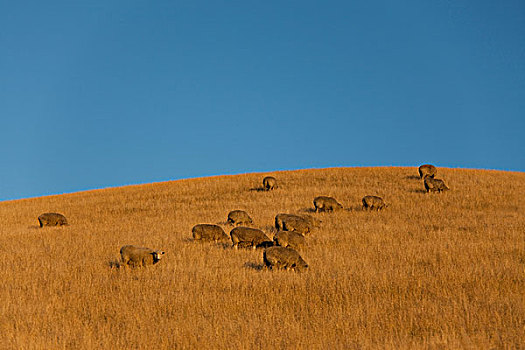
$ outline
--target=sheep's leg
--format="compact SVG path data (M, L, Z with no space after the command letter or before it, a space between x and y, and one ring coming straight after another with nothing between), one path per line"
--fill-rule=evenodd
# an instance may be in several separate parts
M127 266L129 260L127 260L123 258L121 260L120 266L125 267Z

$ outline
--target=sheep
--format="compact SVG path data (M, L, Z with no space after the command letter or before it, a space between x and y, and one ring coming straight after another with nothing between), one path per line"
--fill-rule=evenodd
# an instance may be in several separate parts
M269 191L274 189L277 188L277 181L274 177L270 176L268 176L263 179L263 186L264 190Z
M386 208L387 206L384 201L381 197L368 195L364 197L363 197L362 201L363 205L363 209L373 209L380 210Z
M229 224L237 226L242 225L250 225L254 222L253 221L249 215L244 211L240 210L233 210L228 214L228 218L227 221Z
M67 219L64 215L57 213L44 213L39 216L38 219L40 226L40 227L47 226L57 226L68 225Z
M321 226L322 220L316 218L308 214L298 214L299 217L301 217L307 221L311 227L312 228L317 228Z
M448 188L442 179L437 179L428 175L426 175L424 179L424 185L427 192L427 193L432 192L440 192L449 190L449 186Z
M125 245L120 249L121 259L121 266L126 266L128 265L132 267L152 265L157 264L166 252L158 250L153 250L149 248L138 247L131 245Z
M285 223L284 223L287 219L294 218L299 220L303 220L313 227L318 227L321 221L307 214L296 214L280 213L275 216L275 226L277 230L283 230L292 231L292 230L284 228Z
M273 268L290 270L291 269L299 272L304 271L308 268L308 265L303 259L297 251L291 248L285 247L277 246L273 247L266 248L263 254L263 259L265 267L273 269Z
M219 241L228 240L229 238L228 236L220 226L211 224L198 224L193 227L192 230L194 240L205 241Z
M273 239L277 246L288 247L298 250L302 250L306 247L306 242L305 237L301 234L296 232L286 231L279 231L275 234Z
M314 218L308 216L311 220L306 217L301 216L292 214L286 214L282 213L276 215L275 220L275 226L277 230L290 231L295 231L300 233L304 235L310 233L314 225L309 222L313 222Z
M248 247L250 246L254 249L262 247L273 246L273 241L265 235L263 231L257 229L246 227L237 227L231 230L230 234L233 244L233 248L237 249L239 246L244 247Z
M425 176L429 176L433 178L437 173L437 168L433 165L427 164L423 164L425 165L421 165L418 169L419 175L421 179L424 179Z
M343 207L341 204L336 201L333 197L323 196L319 196L314 199L315 212L322 212L326 211L330 212L342 209Z

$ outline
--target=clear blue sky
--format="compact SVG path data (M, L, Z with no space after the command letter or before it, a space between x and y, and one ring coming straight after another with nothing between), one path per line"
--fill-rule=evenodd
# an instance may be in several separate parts
M1 149L0 200L28 197L104 187L219 174L335 166L417 165L428 162L441 166L525 171L525 0L292 1L98 1L49 1L0 1L0 143Z

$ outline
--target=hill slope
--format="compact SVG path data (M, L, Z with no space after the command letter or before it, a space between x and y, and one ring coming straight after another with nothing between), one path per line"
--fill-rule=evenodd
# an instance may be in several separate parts
M270 173L278 178L281 188L271 192L256 191L264 175L253 174L185 180L85 192L0 203L0 311L0 348L11 348L160 348L319 348L386 347L396 348L447 347L497 347L520 348L525 341L525 174L495 171L439 169L439 174L453 190L442 194L425 194L415 168L338 168ZM198 223L224 223L229 210L244 209L251 214L256 226L272 235L274 216L281 212L309 212L316 195L333 195L347 208L343 211L329 214L312 214L323 221L321 228L307 237L308 248L302 255L310 266L308 273L262 270L262 250L233 250L226 244L198 244L191 241L191 228ZM119 258L119 248L126 243L162 249L168 253L158 265L136 270L110 268L112 262ZM71 226L39 229L37 215L50 211L65 213ZM361 198L369 193L382 196L390 206L382 212L361 211Z

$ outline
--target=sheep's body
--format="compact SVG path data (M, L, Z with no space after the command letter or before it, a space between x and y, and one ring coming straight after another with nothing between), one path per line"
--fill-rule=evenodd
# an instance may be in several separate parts
M230 233L231 238L234 248L243 247L251 247L254 249L260 247L273 246L273 241L268 238L262 230L246 227L237 227L232 229Z
M434 165L428 164L424 164L419 167L418 170L420 178L424 180L425 176L435 177L435 176L437 173L437 169Z
M383 209L387 206L386 205L384 201L381 197L368 195L368 196L363 197L362 201L364 210L365 209L374 209L379 210Z
M302 250L306 247L306 242L305 237L301 234L296 232L286 231L280 231L275 234L274 238L274 242L279 246L292 248L296 250Z
M312 229L315 228L319 228L322 222L322 221L308 214L298 214L298 216L306 220Z
M57 213L44 213L38 217L38 222L39 220L40 227L47 226L57 226L68 225L67 219L64 215Z
M427 192L440 192L449 190L449 189L446 185L443 180L434 178L427 175L424 179L424 185Z
M125 245L120 249L121 259L121 265L126 266L128 265L134 267L153 265L159 262L165 252L153 250L149 248L138 247L131 245Z
M228 218L227 221L229 224L237 226L242 225L250 225L254 222L251 218L245 211L241 210L233 210L228 214Z
M314 218L310 217L311 220L305 217L297 215L281 213L276 215L275 220L275 226L277 230L288 231L294 231L298 232L302 234L307 234L311 232L313 225L309 222L313 222Z
M228 236L220 226L211 224L199 224L192 227L192 232L194 240L207 241L217 241L228 240L229 238Z
M263 256L263 260L266 267L271 268L283 269L290 270L303 271L307 269L308 265L303 259L297 251L291 248L276 246L265 249Z
M315 212L322 212L326 211L330 212L342 209L343 207L340 203L336 202L338 201L332 197L324 196L319 196L314 199Z
M268 176L263 179L263 188L267 191L277 188L277 181L274 177L270 176Z

